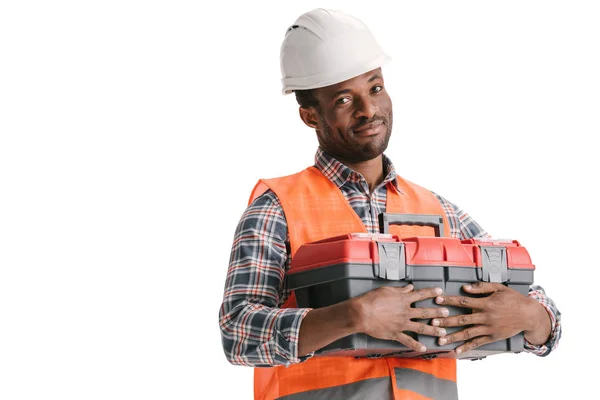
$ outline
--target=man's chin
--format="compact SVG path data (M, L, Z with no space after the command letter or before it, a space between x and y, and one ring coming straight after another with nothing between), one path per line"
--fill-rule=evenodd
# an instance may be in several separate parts
M357 157L362 158L362 161L366 161L374 159L382 155L387 148L388 144L388 141L384 139L385 140L377 140L373 142L364 145L357 154Z
M359 153L355 154L355 161L358 162L363 162L372 160L382 155L385 150L385 148L381 149L370 149L366 151L364 150Z

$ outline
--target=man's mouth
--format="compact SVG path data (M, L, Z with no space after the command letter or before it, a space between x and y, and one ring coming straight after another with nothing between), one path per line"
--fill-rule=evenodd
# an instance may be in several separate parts
M376 120L376 121L362 125L359 128L353 129L353 133L357 136L364 137L376 135L380 133L384 132L385 128L384 121L380 120Z

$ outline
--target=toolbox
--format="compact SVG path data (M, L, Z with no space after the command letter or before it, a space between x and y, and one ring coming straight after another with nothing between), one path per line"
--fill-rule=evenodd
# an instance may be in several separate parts
M383 286L404 286L410 283L417 289L441 286L445 295L452 296L459 295L476 297L461 290L463 285L478 281L502 283L526 296L533 281L534 266L526 249L517 240L475 239L462 240L443 237L443 218L435 215L392 214L384 213L379 216L380 234L352 233L305 244L300 247L291 262L287 277L289 288L294 291L298 306L304 308L318 308L332 305ZM378 339L362 333L351 335L338 340L317 351L315 356L394 357L415 357L430 358L441 357L465 342L457 342L442 346L438 344L437 337L404 332L427 347L426 352L416 352L395 341ZM524 336L520 333L510 338L484 345L459 355L460 359L480 359L493 354L522 352L524 348ZM436 232L435 238L423 236L400 238L389 233L389 224L433 226ZM469 314L471 309L437 305L432 298L413 303L413 307L446 307L451 315ZM445 329L450 334L466 327L450 327ZM416 320L430 324L431 319Z

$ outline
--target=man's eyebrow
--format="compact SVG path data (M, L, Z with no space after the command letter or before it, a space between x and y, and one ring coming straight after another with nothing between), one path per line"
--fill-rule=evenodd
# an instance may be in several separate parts
M352 91L349 89L344 89L334 92L331 96L331 98L332 100L338 96L344 94L350 93ZM378 79L382 79L382 77L381 75L376 73L377 74L375 74L369 78L368 83L370 83Z
M352 91L349 89L342 89L344 90L337 91L332 94L331 97L332 100L338 96L344 94L350 93Z

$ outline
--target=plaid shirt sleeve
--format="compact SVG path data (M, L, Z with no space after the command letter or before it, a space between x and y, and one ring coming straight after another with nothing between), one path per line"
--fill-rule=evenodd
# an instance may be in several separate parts
M258 367L295 364L305 360L308 356L300 358L296 355L301 321L310 309L279 309L288 297L290 291L285 290L284 280L285 272L288 266L288 250L289 244L286 220L280 203L274 192L268 191L250 205L241 217L235 232L219 318L223 348L227 359L231 364Z
M533 345L525 340L525 350L539 356L546 356L557 347L562 332L561 325L561 314L553 300L548 297L542 287L538 285L530 285L528 296L537 299L547 311L551 321L551 333L547 342L541 345ZM446 214L450 228L451 236L461 239L492 237L487 232L483 230L479 224L469 216L466 212L436 193L434 193L442 205L443 209Z

